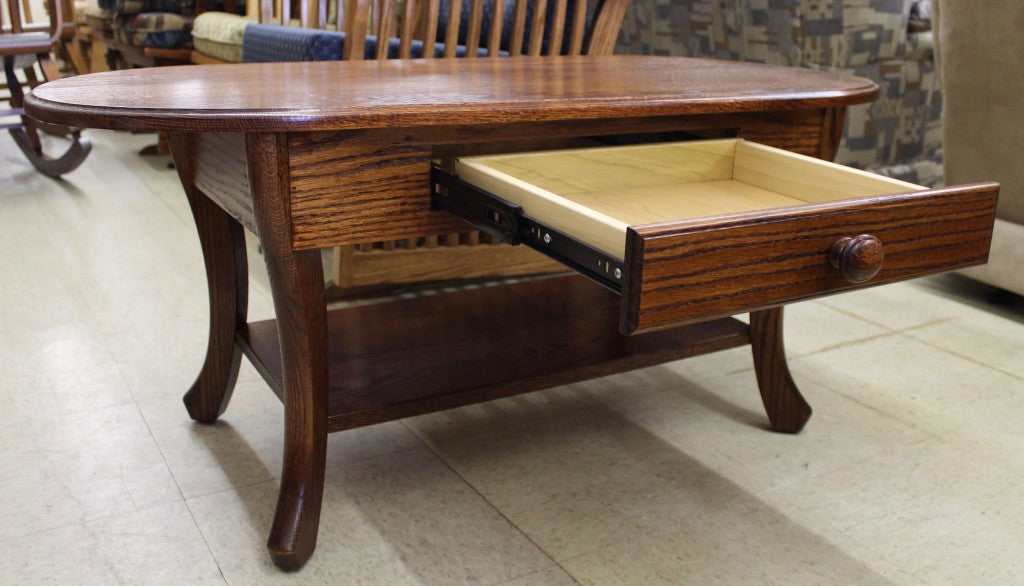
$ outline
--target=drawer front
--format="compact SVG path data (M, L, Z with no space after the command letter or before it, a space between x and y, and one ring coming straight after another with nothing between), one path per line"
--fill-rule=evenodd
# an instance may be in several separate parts
M623 294L620 331L631 334L757 310L842 291L946 271L983 263L987 260L999 187L996 183L929 189L740 139L712 140L462 158L454 165L470 204L479 193L477 224L486 224L489 217L521 217L524 222L505 222L520 240ZM541 230L521 230L534 221ZM597 267L612 275L596 274Z
M627 234L621 329L625 333L635 333L759 309L861 287L876 285L983 263L987 261L999 185L990 183L697 219L682 222L630 227ZM853 251L852 263L882 264L877 273L858 283L865 275L841 275L842 261L829 253L840 238L872 235L874 239L861 259Z

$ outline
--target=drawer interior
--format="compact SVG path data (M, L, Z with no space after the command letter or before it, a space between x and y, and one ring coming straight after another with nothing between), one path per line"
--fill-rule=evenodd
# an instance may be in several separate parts
M454 168L460 179L522 207L524 213L618 259L625 258L627 228L699 218L923 190L920 186L868 173L739 139L712 140L568 150L460 158Z

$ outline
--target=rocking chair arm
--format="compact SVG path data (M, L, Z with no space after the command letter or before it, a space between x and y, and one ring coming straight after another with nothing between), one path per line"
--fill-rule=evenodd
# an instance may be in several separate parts
M58 0L46 0L47 9L50 16L50 21L49 32L51 43L57 43L60 38L63 31L63 16L61 8L61 2Z
M60 4L60 0L46 0L46 5L47 11L50 17L49 20L48 32L52 43L56 43L61 35L62 31L63 18ZM18 0L8 0L7 5L10 22L10 32L15 34L32 31L39 31L42 27L30 24L27 28L22 22L21 7Z

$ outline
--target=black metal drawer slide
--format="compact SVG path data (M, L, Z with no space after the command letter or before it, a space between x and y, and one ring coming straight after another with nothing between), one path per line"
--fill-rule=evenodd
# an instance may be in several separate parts
M622 283L625 277L623 260L609 255L569 235L526 215L521 207L461 180L456 176L434 166L432 170L432 205L434 209L447 211L458 216L475 227L512 245L523 244L559 262L569 268L620 294L623 288Z

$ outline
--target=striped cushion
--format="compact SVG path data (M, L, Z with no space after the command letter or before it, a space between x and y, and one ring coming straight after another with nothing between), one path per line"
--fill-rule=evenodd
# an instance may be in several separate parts
M116 19L113 29L115 39L123 44L143 47L162 48L182 48L191 46L191 30L193 18L171 13L140 13L133 15L121 16Z
M228 13L218 12L206 12L195 18L192 31L193 42L196 50L205 55L229 62L241 62L243 35L246 27L254 23L252 19Z

